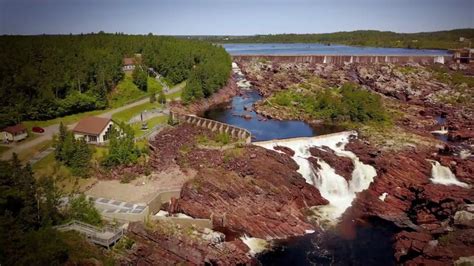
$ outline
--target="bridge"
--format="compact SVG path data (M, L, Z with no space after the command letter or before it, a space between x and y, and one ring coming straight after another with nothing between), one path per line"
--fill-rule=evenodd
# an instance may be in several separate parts
M63 232L70 231L75 231L86 236L87 240L95 244L103 246L108 248L116 243L124 234L123 228L117 228L107 227L101 228L85 223L75 220L71 221L71 222L61 225L55 227L55 229Z

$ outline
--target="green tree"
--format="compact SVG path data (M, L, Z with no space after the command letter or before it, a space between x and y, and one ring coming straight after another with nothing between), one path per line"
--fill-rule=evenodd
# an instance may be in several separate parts
M85 138L78 138L80 139L74 141L75 145L74 150L74 154L71 159L70 164L72 171L73 175L79 176L86 177L89 172L90 165L90 161L92 157L92 152L88 145L84 139Z
M160 91L159 93L158 102L161 104L166 104L166 97L163 91Z
M68 218L78 220L89 224L96 225L101 225L102 223L100 214L95 207L93 202L87 199L83 193L77 197L71 199L69 204L68 213Z
M103 165L107 167L110 167L118 165L124 165L134 163L136 162L140 155L140 150L136 147L134 139L134 133L132 128L128 125L122 122L119 126L119 130L113 128L110 135L109 146L109 150L108 154L104 160Z
M136 65L134 71L132 72L132 76L134 84L141 90L143 91L147 91L148 87L148 76L146 72L141 65Z
M155 103L157 101L155 92L151 92L150 97L150 103Z

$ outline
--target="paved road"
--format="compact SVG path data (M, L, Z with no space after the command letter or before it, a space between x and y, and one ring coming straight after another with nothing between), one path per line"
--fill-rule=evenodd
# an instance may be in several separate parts
M28 141L21 142L17 144L2 154L1 159L3 160L7 160L11 158L13 153L19 153L27 150L45 141L50 140L54 137L53 136L59 132L59 124L56 124L44 127L45 132L38 137L32 140ZM145 98L118 108L112 109L97 116L111 119L112 115L125 110L148 102L149 98ZM175 86L164 94L171 94L176 92L184 88L185 84L184 82ZM70 130L74 128L77 124L77 122L67 126ZM30 157L35 158L35 154Z

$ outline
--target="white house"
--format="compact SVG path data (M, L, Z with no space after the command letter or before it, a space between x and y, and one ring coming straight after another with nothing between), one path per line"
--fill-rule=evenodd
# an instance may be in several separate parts
M84 138L88 143L93 144L101 144L108 141L111 131L112 127L114 126L114 122L110 118L92 117L86 117L78 122L77 126L73 129L73 133L76 139L80 138Z
M16 141L20 141L26 138L27 138L28 135L26 127L22 124L18 124L16 125L7 127L1 130L0 131L0 139L5 142Z
M136 62L135 58L124 58L123 60L123 64L122 68L124 72L130 72L134 70Z

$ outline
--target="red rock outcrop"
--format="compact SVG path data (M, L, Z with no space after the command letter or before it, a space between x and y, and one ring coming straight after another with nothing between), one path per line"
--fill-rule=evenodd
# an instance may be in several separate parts
M173 204L173 210L185 213L195 218L211 218L215 226L224 228L237 233L263 238L280 238L304 234L306 230L315 229L306 219L304 213L307 207L328 204L316 188L306 183L304 178L297 172L298 166L287 154L269 150L251 145L223 150L214 148L207 148L197 145L196 137L203 134L212 137L212 133L204 129L196 128L189 125L181 125L176 128L160 133L152 143L157 148L155 153L151 155L151 163L154 167L161 168L166 167L168 161L173 161L184 169L191 168L198 171L197 176L186 183L182 190L180 198Z
M384 153L376 153L366 144L359 140L346 144L346 149L353 151L363 162L372 164L376 169L378 174L375 180L368 189L358 194L351 208L345 213L345 217L377 217L390 221L399 226L402 230L395 238L395 249L397 262L409 265L420 263L447 263L474 251L474 242L456 242L439 245L437 243L452 234L458 234L471 233L462 228L458 228L452 233L454 215L465 203L474 202L474 190L452 185L448 186L435 184L430 181L432 164L426 159L437 159L444 163L451 160L431 157L431 151L405 151L394 154ZM459 160L450 157L456 164L449 164L452 168L457 167L463 170L472 166L472 160ZM383 193L387 193L384 200L379 198ZM471 185L474 183L472 179L465 178ZM429 242L433 240L438 240L438 242Z
M314 147L310 148L310 152L312 156L316 157L321 159L335 169L335 173L343 177L347 180L352 180L352 174L354 167L352 160L349 158L336 155L335 152L326 146L321 147ZM311 161L315 168L319 168L319 165L316 159Z
M145 228L143 223L131 223L128 230L128 236L135 241L134 245L128 255L120 261L120 265L174 265L178 264L193 265L201 265L205 264L222 265L252 264L253 259L249 257L246 253L245 245L239 240L228 242L214 243L201 239L196 239L184 234L172 234L158 230L153 230Z
M201 115L207 110L211 108L227 102L231 101L232 97L233 97L239 93L239 89L234 79L230 77L228 80L226 85L220 89L210 97L192 103L184 106L181 102L171 102L171 110L175 112L187 114L192 114Z

